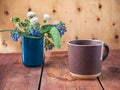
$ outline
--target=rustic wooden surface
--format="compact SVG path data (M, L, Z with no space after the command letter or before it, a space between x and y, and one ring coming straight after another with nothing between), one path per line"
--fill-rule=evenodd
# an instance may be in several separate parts
M44 68L42 81L41 84L41 90L103 90L101 86L99 81L97 79L95 80L81 80L77 78L72 77L69 73L68 67L67 54L68 53L64 52L62 53L51 53L46 59ZM108 58L103 62L102 75L100 76L100 80L105 90L120 90L120 50L110 50L110 53Z
M39 85L39 80L41 72L40 69L41 71L40 67L36 68L30 68L29 66L29 68L22 65L21 62L21 55L19 54L0 54L0 90L37 90Z
M66 23L67 29L68 30L65 34L62 39L62 47L60 50L62 51L67 50L67 41L71 40L72 39L99 39L107 43L112 48L116 49L120 49L120 0L23 0L25 1L17 0L0 0L0 29L13 29L14 23L13 24L10 20L11 17L19 17L23 20L26 16L27 11L31 11L31 10L36 12L39 18L40 22L42 21L42 15L46 13L50 14L52 16L52 20L51 23L55 20L61 20ZM9 33L0 33L0 52L21 52L21 41L20 39L18 43L13 42L10 37Z
M41 90L49 90L47 89L52 90L101 90L101 87L98 81L96 80L98 79L94 80L80 80L71 76L69 73L68 67L68 63L67 52L64 52L64 55L63 53L55 54L56 53L51 54L51 56L45 59L45 63L44 68L42 81L41 86Z
M106 90L120 90L120 50L114 50L116 51L111 51L111 52L107 60L103 62L103 71L101 76L100 77L102 83L105 89Z
M45 61L43 74L41 83L40 90L103 90L98 79L92 80L81 80L77 78L75 78L69 74L68 65L67 52L65 51L61 51L63 52L49 52L45 53ZM38 90L39 83L41 71L41 67L35 68L30 68L26 67L21 64L21 55L19 54L0 54L0 90ZM118 50L110 50L110 53L108 58L103 62L102 75L100 76L100 80L105 90L119 90L120 88L120 49Z

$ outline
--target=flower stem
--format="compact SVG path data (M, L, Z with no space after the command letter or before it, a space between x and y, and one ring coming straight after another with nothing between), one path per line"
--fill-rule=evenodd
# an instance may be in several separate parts
M0 30L0 32L7 32L7 31L11 32L13 30Z
M49 42L53 44L53 41L49 39L46 35L44 35L47 40L49 40Z

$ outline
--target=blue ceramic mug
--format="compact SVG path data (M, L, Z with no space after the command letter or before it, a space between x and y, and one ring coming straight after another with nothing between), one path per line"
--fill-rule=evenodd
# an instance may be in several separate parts
M44 58L44 37L43 36L40 38L36 39L32 38L22 37L22 62L25 66L32 67L41 66L43 64Z

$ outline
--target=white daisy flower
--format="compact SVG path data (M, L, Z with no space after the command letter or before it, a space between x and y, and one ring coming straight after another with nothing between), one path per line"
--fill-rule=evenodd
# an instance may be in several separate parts
M36 13L34 12L28 12L27 15L28 17L32 17L36 16Z
M43 21L46 22L47 22L51 20L51 16L47 14L44 14L43 17Z
M30 23L33 25L39 22L38 17L34 17L30 19Z

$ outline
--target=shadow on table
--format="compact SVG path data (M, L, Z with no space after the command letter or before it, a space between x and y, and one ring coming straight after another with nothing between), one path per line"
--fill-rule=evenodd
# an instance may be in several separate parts
M68 64L68 60L63 58L60 58L56 60L50 59L52 60L46 60L44 68L44 73L48 75L46 76L57 79L64 81L71 81L80 80L80 79L73 76L69 73ZM93 79L96 80L98 79Z

